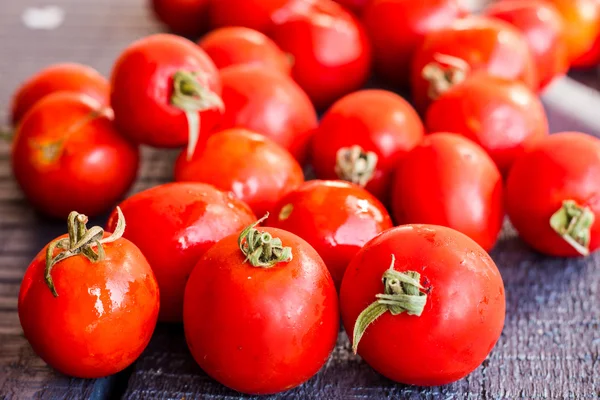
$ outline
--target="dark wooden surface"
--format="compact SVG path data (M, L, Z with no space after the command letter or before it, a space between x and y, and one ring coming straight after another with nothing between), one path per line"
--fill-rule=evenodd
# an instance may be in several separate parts
M499 343L485 363L467 378L446 387L420 389L395 384L376 374L356 356L351 355L347 338L343 332L331 358L321 372L303 386L276 397L280 399L399 399L515 399L595 399L600 398L600 253L586 259L571 260L546 258L529 250L516 237L508 225L493 255L505 280L507 299L507 315L505 328ZM0 141L0 399L76 399L80 398L177 399L187 398L233 399L241 396L212 381L196 365L188 353L180 326L166 325L159 326L151 343L143 355L131 368L116 376L98 380L70 379L55 372L36 357L22 335L17 316L17 296L21 278L32 257L47 242L64 231L63 222L50 221L37 215L29 208L12 179L9 166L9 144ZM6 123L10 95L20 81L47 64L67 60L88 63L107 75L115 57L130 41L161 29L146 9L144 0L57 0L50 3L40 0L0 0L0 122ZM600 135L600 124L595 116L600 108L600 94L573 81L565 80L554 85L545 97L553 130L579 129ZM132 192L169 180L173 153L144 149L144 161L139 179ZM50 31L32 31L21 23L21 14L27 7L58 3L66 12L65 21L60 28ZM598 87L597 75L587 73L575 78L589 86ZM104 224L101 216L96 222Z

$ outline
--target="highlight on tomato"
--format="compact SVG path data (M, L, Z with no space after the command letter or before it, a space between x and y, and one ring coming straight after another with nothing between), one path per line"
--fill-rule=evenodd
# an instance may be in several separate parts
M209 8L211 0L151 0L150 5L156 17L170 29L174 33L188 37L198 36L208 29L209 25Z

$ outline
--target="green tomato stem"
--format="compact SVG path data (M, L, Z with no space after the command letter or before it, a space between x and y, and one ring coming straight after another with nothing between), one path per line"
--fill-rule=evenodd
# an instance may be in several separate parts
M554 213L550 219L550 225L561 237L583 256L589 255L589 247L591 236L591 228L595 220L595 216L589 207L580 206L573 200L565 200L562 204L561 208Z
M291 248L283 246L281 239L272 237L271 233L258 231L255 227L268 218L268 212L264 217L249 226L242 231L238 239L238 245L243 254L246 256L244 262L249 262L253 267L269 268L281 262L287 262L291 261L293 257Z

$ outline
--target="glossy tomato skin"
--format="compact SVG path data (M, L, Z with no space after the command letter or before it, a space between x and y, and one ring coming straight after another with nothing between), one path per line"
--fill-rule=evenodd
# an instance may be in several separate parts
M299 385L314 375L324 365L335 345L338 336L339 318L337 295L334 284L323 261L312 247L294 234L274 228L258 228L262 232L267 232L292 249L292 261L279 263L270 268L253 267L247 262L237 243L238 235L232 235L220 241L204 254L195 268L186 287L184 307L184 327L187 343L196 361L207 374L221 383L240 392L254 394L266 394L284 391Z
M410 69L414 53L420 46L426 34L432 31L447 27L463 14L456 0L423 0L416 2L412 0L374 0L369 3L364 12L363 19L367 31L373 45L373 54L376 71L383 79L394 85L408 86L410 79Z
M304 182L304 177L301 167L287 151L272 141L261 135L242 129L230 129L216 133L209 137L204 148L196 151L192 159L188 161L183 151L177 160L175 167L175 181L201 182L214 185L218 189L231 192L238 198L246 202L256 215L262 216L274 206L281 198Z
M412 75L411 79L414 105L421 114L425 112L432 99L429 94L431 83L422 76L424 68L429 64L436 62L436 54L454 57L465 62L468 66L467 75L476 71L482 71L494 76L511 80L520 80L533 90L539 88L535 64L527 43L524 37L515 27L504 21L496 19L477 16L470 16L465 18L457 20L450 26L430 33L425 37L423 44L415 54L412 66Z
M182 322L183 294L187 280L194 266L203 253L220 239L244 228L254 221L255 217L247 205L232 196L222 192L209 185L198 183L171 183L158 186L136 194L124 201L120 206L128 225L123 236L138 246L149 262L156 276L161 292L161 305L159 319L166 322ZM107 230L113 230L117 223L117 214L115 210L111 215L107 224Z
M197 74L197 80L202 86L219 95L221 91L220 77L214 64L202 49L189 40L170 34L155 34L132 43L121 55L113 68L111 80L111 102L115 115L115 123L122 134L136 142L156 147L179 147L187 144L189 135L185 112L171 104L171 98L173 94L173 76L178 70ZM199 112L201 122L200 136L210 131L216 124L222 115L217 106L209 109Z
M312 141L312 162L317 176L321 179L338 179L335 169L338 150L356 145L368 152L374 152L378 157L375 172L365 188L386 204L388 203L393 170L399 159L420 142L424 135L424 127L418 115L409 103L394 93L382 90L362 90L348 95L337 101L324 115Z
M385 207L374 197L362 188L348 182L312 180L307 182L281 199L267 221L267 225L294 233L308 242L322 257L337 287L340 285L345 269L353 257L364 244L380 233L394 226Z
M550 135L516 161L507 180L506 193L507 212L512 223L523 240L539 252L549 255L562 257L579 256L580 254L557 234L551 227L549 222L552 215L561 208L563 200L575 200L579 205L589 207L595 217L595 221L591 228L590 253L600 247L600 141L596 138L579 132L565 132Z
M222 69L233 65L248 64L254 65L264 68L268 68L289 75L291 71L291 61L287 55L269 38L260 32L249 28L241 27L224 27L215 30L209 33L200 40L198 44L210 57L213 61L218 69Z
M151 4L153 11L157 18L161 21L174 33L189 37L198 36L208 29L209 19L209 6L210 0L151 0Z
M455 134L438 133L427 136L424 141L401 160L396 171L392 192L392 208L396 224L419 223L432 224L450 227L465 234L488 251L492 249L501 230L504 214L502 176L493 162L481 147L467 139Z
M269 34L273 26L273 20L279 12L296 1L305 1L303 0L217 0L210 3L210 17L213 27L241 26L257 30L266 34Z
M47 215L64 219L71 211L76 210L89 216L97 215L109 209L126 193L136 179L139 162L139 149L122 137L113 125L110 109L103 108L100 104L88 96L72 92L58 92L47 96L36 104L27 114L18 127L13 143L11 157L13 174L28 199L35 208Z
M454 86L431 104L426 115L426 127L429 132L452 132L461 134L482 146L492 158L502 173L506 176L515 160L525 151L547 136L549 131L547 116L542 104L537 95L521 82L502 79L480 73L467 78L464 82Z
M46 247L35 257L25 274L20 288L18 305L19 317L25 336L35 351L44 361L63 374L81 378L99 378L118 373L133 363L149 343L156 324L159 307L159 290L151 268L139 249L126 239L120 239L113 243L103 244L107 258L94 264L82 256L71 257L56 264L52 270L52 277L59 297L54 297L44 279Z
M575 60L570 64L574 68L592 68L598 66L600 63L600 34L599 34L591 49Z
M311 0L307 1L298 1L281 13L272 32L272 37L279 46L294 57L292 76L307 93L317 109L324 109L342 96L362 87L369 75L371 60L371 50L367 35L363 27L355 17L332 0Z
M503 20L513 25L522 32L529 46L538 71L539 89L544 89L555 77L564 75L569 68L569 64L565 25L561 15L552 4L544 0L503 0L493 4L485 10L485 15Z
M316 110L305 92L288 76L276 73L255 65L241 65L229 67L221 71L221 77L223 85L222 99L225 105L225 111L219 125L220 129L237 128L243 128L257 132L271 139L289 151L301 163L306 161L310 140L318 123Z
M351 338L355 322L359 314L376 299L376 295L383 292L382 275L389 268L392 253L396 258L394 269L401 272L414 271L420 274L421 283L427 293L427 301L422 315L416 316L404 313L394 316L390 312L386 312L368 327L358 346L358 353L370 366L383 375L397 382L422 386L435 386L450 383L465 377L481 364L499 339L505 319L505 296L502 278L494 262L484 250L466 236L449 228L427 225L406 225L386 231L365 245L349 265L343 280L340 296L341 314L346 331Z
M43 69L26 80L17 90L13 96L12 103L12 123L16 125L31 108L40 100L46 96L55 92L64 91L80 93L88 95L105 106L109 105L110 88L107 80L101 74L91 67L85 65L74 63L60 63L51 65Z

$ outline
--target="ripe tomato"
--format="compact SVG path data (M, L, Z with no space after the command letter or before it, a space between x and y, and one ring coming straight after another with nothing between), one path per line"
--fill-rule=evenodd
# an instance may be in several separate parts
M249 28L239 27L225 27L212 31L201 39L198 44L211 58L218 69L222 69L233 65L248 64L255 65L262 68L268 68L289 75L291 71L291 61L285 53L269 38L260 32Z
M420 46L426 34L432 31L447 27L463 13L456 0L422 0L418 2L411 0L373 0L365 10L363 18L366 29L371 39L376 70L379 75L387 81L395 85L408 85L410 78L410 68L414 53Z
M278 16L271 36L282 49L294 57L292 76L307 93L318 109L325 108L342 96L362 87L369 75L371 59L370 45L364 29L357 19L342 7L331 0L307 0L295 2Z
M170 322L182 322L183 294L187 280L194 266L204 252L219 240L241 229L254 221L255 217L247 205L231 196L220 191L209 185L198 183L171 183L154 187L134 195L123 202L120 207L128 223L124 237L137 245L149 262L156 276L162 297L159 320ZM118 215L115 209L107 224L107 230L115 229L118 220Z
M99 378L114 374L126 368L137 359L149 342L156 324L159 307L159 291L152 269L138 248L128 240L121 238L125 223L120 213L121 220L117 230L109 237L100 227L86 228L87 216L74 212L69 216L68 229L69 233L54 240L36 256L26 271L19 293L18 308L19 318L25 335L36 353L47 363L57 370L67 375L82 378Z
M571 63L571 66L575 68L592 68L598 66L600 63L600 34L599 34L591 49L589 51L578 58Z
M482 71L491 75L512 80L520 80L535 91L539 87L533 59L524 36L513 26L501 20L476 16L471 16L456 21L450 26L430 33L425 37L422 47L415 53L412 69L412 86L414 103L419 112L424 113L429 103L452 86L462 81L472 72Z
M18 127L13 144L11 157L13 173L20 187L33 206L47 215L64 218L74 209L91 216L100 214L115 204L128 190L136 178L139 161L139 149L122 137L115 129L110 115L110 111L88 96L72 92L57 92L43 98L28 112Z
M452 132L461 134L481 145L490 155L505 177L513 163L523 152L548 135L548 122L544 108L537 95L521 82L505 80L481 73L473 75L463 82L451 88L431 104L426 115L426 125L429 132Z
M511 221L525 242L535 249L545 254L561 257L587 255L600 247L600 139L576 131L550 135L516 161L507 180L506 197L507 211Z
M359 16L361 15L363 11L366 7L370 0L333 0L335 1L351 11L355 14Z
M504 215L503 202L502 177L494 163L481 147L467 139L455 134L437 133L426 137L424 141L401 160L396 171L392 192L392 210L397 224L420 223L446 226L464 233L488 251L493 247L501 229Z
M103 105L109 105L109 85L107 80L94 69L88 66L74 63L61 63L48 66L34 75L24 82L14 94L12 102L12 122L14 125L18 124L25 114L28 111L40 100L49 94L60 91L76 92L88 95L99 102Z
M209 6L210 0L151 0L151 4L153 11L157 18L161 21L174 33L191 37L200 35L208 28L209 22Z
M299 385L317 373L327 360L335 345L338 336L339 318L337 295L332 279L319 255L308 243L291 233L273 228L259 229L252 225L241 233L224 238L207 251L193 270L185 290L184 313L184 327L187 343L194 358L206 373L221 383L237 391L254 394L268 394L287 390Z
M192 42L178 36L167 34L155 34L139 40L130 45L120 56L113 69L111 81L112 88L111 101L115 115L115 122L120 132L136 142L157 147L177 147L188 144L188 157L192 154L200 134L211 130L219 120L223 105L219 96L221 89L220 80L217 69L205 52Z
M222 190L231 192L249 205L256 215L263 215L273 207L282 197L302 184L304 179L301 167L286 150L264 136L242 129L230 129L216 133L209 137L203 149L198 149L191 160L187 160L182 153L177 160L175 167L175 181L191 181L209 183Z
M394 93L382 90L362 90L346 96L334 103L323 117L312 141L312 161L317 177L324 179L343 179L364 187L387 204L392 176L392 171L400 157L417 145L423 139L424 127L416 112L404 99Z
M280 10L285 9L287 5L299 0L218 0L210 2L210 17L213 27L237 26L241 26L257 30L268 34L272 28L274 19Z
M539 89L545 88L555 77L564 75L569 67L568 53L565 26L562 17L556 8L545 0L505 0L494 3L484 11L487 16L503 20L517 27L523 34L528 44L538 71Z
M386 209L377 199L360 187L347 182L314 180L305 183L294 191L284 196L273 210L273 214L267 221L268 226L283 229L293 233L306 240L322 257L338 288L345 270L350 261L365 243L383 231L394 226Z
M423 386L443 385L465 377L481 364L499 339L505 320L505 294L502 278L494 262L484 250L466 236L449 228L429 225L407 225L386 231L365 245L348 267L341 287L340 300L343 323L347 333L352 340L354 350L372 367L384 376L398 382Z
M222 129L238 127L248 129L264 135L290 151L299 162L303 163L307 155L310 140L318 123L316 111L307 95L290 77L279 74L258 66L246 65L228 67L221 71L221 75L223 86L222 98L225 105L225 112L219 126Z

